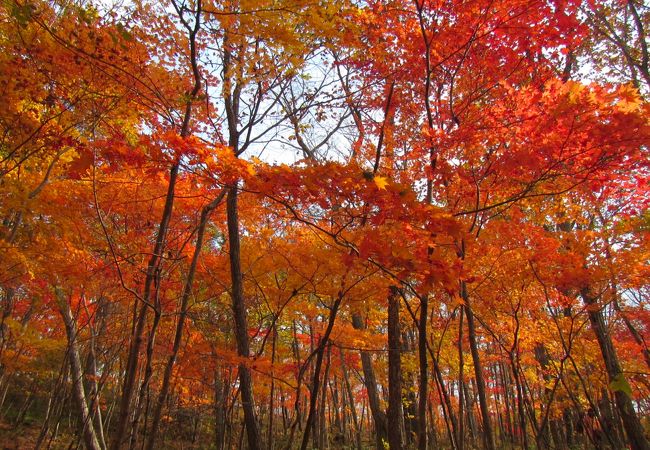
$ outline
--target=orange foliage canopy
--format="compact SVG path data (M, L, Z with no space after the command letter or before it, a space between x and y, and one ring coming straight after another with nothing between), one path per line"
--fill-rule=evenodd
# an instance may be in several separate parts
M607 390L636 399L640 414L647 414L649 353L645 338L649 329L648 202L649 88L637 74L628 82L592 82L578 75L591 49L604 45L596 20L609 20L618 28L625 16L607 2L502 0L446 1L178 1L165 5L147 1L111 8L62 2L10 1L0 6L0 261L0 387L38 385L37 395L45 399L67 354L77 348L86 364L87 407L105 413L126 405L133 418L132 440L145 439L151 417L143 413L145 398L162 398L162 425L182 436L182 409L208 417L211 403L233 407L243 386L236 377L250 369L257 417L270 421L264 439L293 434L321 380L330 417L361 412L371 398L369 381L387 387L386 319L389 287L399 287L402 310L402 378L428 385L429 423L443 434L443 420L458 413L462 425L463 395L475 395L481 373L486 377L488 413L496 418L512 405L513 416L498 434L515 441L532 431L539 443L546 423L595 406ZM239 235L246 330L234 324L233 224ZM621 364L615 375L591 335L596 313L602 317ZM423 381L417 341L437 376ZM637 38L648 25L648 9L638 5ZM404 408L416 404L416 393L404 388ZM429 301L428 319L418 328L424 298ZM131 369L135 388L126 396L125 378ZM463 317L477 320L468 340ZM273 417L282 417L284 430L273 428ZM450 443L462 438L448 425ZM244 353L240 343L244 334L251 345ZM514 420L516 402L524 424ZM115 435L113 449L126 444Z

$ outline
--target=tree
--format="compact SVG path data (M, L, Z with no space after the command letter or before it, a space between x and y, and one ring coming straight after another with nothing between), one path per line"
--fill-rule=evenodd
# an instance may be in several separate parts
M648 381L647 146L650 130L644 80L647 8L637 2L527 1L438 2L429 0L348 2L174 0L110 5L12 0L0 8L0 80L5 100L0 109L0 243L0 421L38 430L37 445L85 446L90 449L214 445L218 448L374 447L409 448L566 448L576 445L647 448ZM75 399L66 422L66 398Z

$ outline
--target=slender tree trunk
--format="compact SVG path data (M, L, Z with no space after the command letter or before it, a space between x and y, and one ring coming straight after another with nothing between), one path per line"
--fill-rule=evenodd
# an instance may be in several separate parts
M332 406L331 410L333 415L333 422L329 422L331 423L333 439L339 441L343 444L345 443L346 430L344 429L345 425L345 416L342 412L341 403L341 398L343 395L343 391L338 389L340 385L338 377L334 375L330 384L330 394L332 401ZM329 354L328 357L332 357Z
M267 440L268 450L273 450L273 443L274 435L273 431L274 423L274 412L275 404L274 406L275 386L275 379L272 372L269 400L269 409L268 432ZM273 366L275 363L276 350L277 332L276 322L274 320L271 331L272 335L272 349L271 362Z
M86 363L87 387L89 394L91 415L100 445L103 450L107 447L105 438L101 408L100 407L100 391L102 383L98 382L99 377L98 373L96 348L97 342L97 336L101 336L106 332L105 321L106 305L107 299L100 296L95 316L95 322L100 323L98 330L93 325L89 325L91 335L89 342L89 350Z
M570 449L573 444L575 440L574 433L574 418L573 420L574 414L570 408L565 408L563 412L563 416L565 427L566 444Z
M474 408L476 401L475 395L476 389L470 390L469 386L472 380L471 379L469 384L466 380L462 385L462 388L464 392L465 407L466 411L466 422L468 426L470 442L470 448L476 447L475 443L478 432L477 429L477 423Z
M106 449L106 444L104 435L102 418L99 395L99 386L97 382L98 375L97 370L97 365L95 347L95 334L93 328L90 327L93 334L89 344L90 347L87 360L86 373L88 376L88 392L90 399L90 406L91 416L96 432L101 449Z
M153 252L148 264L143 294L139 311L135 319L136 321L132 334L127 360L120 404L120 410L113 440L111 444L111 450L119 450L128 438L127 427L130 416L138 370L138 366L148 308L150 307L151 290L154 280L158 276L165 239L173 208L175 187L178 173L179 165L175 163L170 170L170 178L163 213L159 227Z
M458 424L457 422L455 413L452 406L450 397L439 366L438 359L431 349L429 349L436 379L436 384L439 390L440 396L443 402L442 406L443 408L443 414L445 417L445 423L449 437L451 446L453 450L457 449ZM449 422L451 422L451 426L450 428Z
M464 450L465 446L465 434L464 430L465 418L464 407L465 409L464 394L462 387L464 384L464 363L463 342L464 320L465 307L461 306L459 309L459 317L458 340L457 346L458 350L459 369L458 384L458 419L459 423L458 430L457 442L459 450Z
M389 425L388 430L388 441L390 450L401 450L403 447L403 439L401 431L402 413L402 392L401 381L400 322L399 315L400 301L397 287L391 285L388 300L388 370L389 396L387 420Z
M56 416L57 411L61 409L66 397L66 381L69 368L69 361L68 363L69 354L64 355L63 363L60 370L55 384L49 398L47 411L38 437L34 447L35 450L39 450L44 441L50 429L50 423L52 422L52 418Z
M505 432L505 428L503 420L503 415L502 411L503 405L503 396L498 389L495 393L495 409L498 431L499 432L495 431L495 439L498 434L499 440L498 447L503 447L505 442L504 439ZM499 385L498 364L493 364L490 369L492 377L495 381L495 385Z
M610 382L616 382L620 383L624 381L622 370L615 350L604 321L602 312L597 303L598 296L593 293L590 288L584 288L581 292L582 298L586 305L591 326L596 336L605 365L608 376ZM622 420L625 431L632 450L650 450L650 445L645 436L643 428L635 412L631 399L625 391L618 389L614 391L617 408Z
M517 399L517 408L519 424L523 448L527 450L529 448L526 429L526 425L524 405L522 387L518 371L515 360L515 356L511 354L510 356L511 368L513 376L515 383Z
M90 413L83 384L83 368L81 362L77 339L77 330L74 318L65 294L57 287L56 293L59 309L64 322L68 341L69 360L72 380L73 395L79 409L79 413L82 426L82 435L87 449L92 450L102 450L98 440L92 419Z
M215 397L214 401L215 411L215 444L216 450L223 450L225 445L226 421L227 384L224 379L224 372L218 368L215 371Z
M432 359L434 366L435 383L441 403L444 423L451 449L456 450L457 446L456 442L457 424L455 420L455 417L448 394L444 385L444 379L441 383L442 378L442 374L438 374L436 368L437 362L434 356L432 354Z
M483 426L483 435L484 445L486 450L495 450L492 427L487 401L485 381L482 368L476 335L476 331L473 312L469 303L469 296L467 292L466 284L463 280L461 289L463 294L464 301L465 301L470 349L472 357L478 394Z
M506 425L506 429L507 435L510 441L513 442L514 435L513 430L513 406L511 400L509 372L506 370L504 362L499 365L499 370L502 380L502 384L504 388L505 414Z
M154 248L148 263L142 298L138 299L142 302L136 321L131 338L120 405L120 411L114 437L111 446L111 450L119 450L127 437L126 429L131 412L131 408L137 375L138 363L142 341L142 335L146 321L147 310L150 306L151 290L155 280L159 278L163 252L169 225L172 215L176 184L179 168L179 161L175 161L170 170L170 177L163 212L157 234ZM196 38L201 25L202 4L201 0L197 0L194 10L194 25L188 29L189 56L194 82L192 89L188 94L182 123L179 135L184 138L190 134L190 123L192 116L193 103L196 99L202 87L202 80L198 64ZM179 15L184 13L179 9ZM136 304L133 309L138 309Z
M428 372L427 349L427 335L428 297L425 295L420 298L420 314L418 328L418 343L419 365L418 418L418 450L427 450L427 413L428 391Z
M438 421L436 419L436 414L433 409L432 402L428 402L427 406L428 410L429 418L429 426L427 431L428 435L428 439L429 447L434 448L439 448L438 439L436 425Z
M232 304L235 328L235 334L238 356L245 358L249 358L249 341L246 309L243 288L243 275L241 269L240 241L238 211L238 189L236 183L228 188L227 195L227 221L229 240L229 254L232 284L231 291ZM252 384L252 379L250 370L243 362L239 367L240 388L249 450L258 450L264 448L255 412Z
M184 285L181 297L181 304L174 339L172 350L165 367L162 384L153 415L152 424L146 447L147 450L153 450L157 436L162 413L168 394L174 365L176 361L183 335L185 321L187 317L189 302L192 291L194 279L204 239L208 219L213 210L219 205L225 194L225 190L222 193L202 209L193 256Z
M354 427L355 435L355 439L357 450L361 450L362 446L361 437L361 431L355 403L354 404L354 399L344 358L342 351L341 354L341 365L345 386L345 390L349 403L350 411Z
M377 383L369 352L361 350L360 353L364 378L364 382L368 395L369 405L375 429L376 447L377 450L384 450L384 446L383 442L387 440L387 421L386 414L381 410L379 396L377 390ZM358 330L365 329L363 320L359 313L353 313L352 318L353 327Z
M327 388L329 381L329 372L331 364L331 343L328 341L327 348L327 353L324 373L322 383L322 391L320 399L320 405L318 413L318 423L317 446L320 450L324 449L327 438L327 420L325 413L327 398Z
M138 430L139 426L140 418L143 409L148 402L147 399L149 395L149 384L153 374L153 362L155 341L158 328L162 314L161 307L157 299L154 306L154 316L148 336L147 343L145 364L143 379L139 387L139 394L136 402L131 425L131 430L130 449L135 449L137 445L139 434ZM142 435L146 434L146 418L145 420Z
M311 389L311 394L309 406L309 410L301 445L301 450L307 450L310 433L313 426L320 384L320 372L324 356L325 348L329 340L330 335L333 328L338 310L343 298L343 293L340 292L335 301L330 312L329 317L328 324L324 334L319 341L318 346L315 351L316 353L316 358Z

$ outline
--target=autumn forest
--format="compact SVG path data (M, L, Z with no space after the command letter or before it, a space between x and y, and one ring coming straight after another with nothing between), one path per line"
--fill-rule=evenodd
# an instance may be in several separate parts
M188 449L392 449L650 449L650 7L641 0L167 0L163 1L1 0L0 9L0 444L4 448L119 450Z

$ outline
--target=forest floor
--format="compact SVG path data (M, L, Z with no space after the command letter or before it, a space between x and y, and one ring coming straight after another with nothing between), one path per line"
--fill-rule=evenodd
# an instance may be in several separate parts
M35 448L41 429L41 424L37 421L24 423L18 426L16 426L9 421L0 420L0 450L31 450ZM66 427L62 425L55 439L50 443L44 442L41 448L48 448L52 450L81 449L83 445ZM198 443L193 444L182 440L173 440L165 442L158 446L159 449L172 449L195 450L211 447L208 445L202 445Z
M37 441L40 431L40 426L36 424L32 425L22 425L15 428L13 424L2 422L0 422L0 450L29 449L33 449Z
M0 450L23 450L34 449L40 433L41 428L40 424L36 422L30 423L28 422L16 427L12 424L4 421L0 421ZM55 450L62 450L75 448L74 436L65 429L62 429L57 435L56 439L50 443L49 448ZM173 440L165 442L157 448L164 449L178 449L189 450L207 448L211 446L203 446L196 443ZM584 443L572 448L575 449L586 450L594 448L590 445ZM335 443L334 446L330 446L330 450L342 450L354 447L337 447ZM364 450L373 448L372 442L364 442L363 447ZM518 450L520 447L512 446L507 447L500 447L504 450ZM78 448L82 448L82 443L79 442ZM43 447L48 448L47 443L44 443Z

